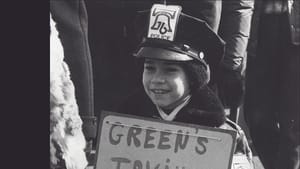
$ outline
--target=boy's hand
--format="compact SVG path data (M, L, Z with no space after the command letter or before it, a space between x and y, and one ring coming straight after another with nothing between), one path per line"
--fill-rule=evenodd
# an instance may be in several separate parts
M217 83L219 96L225 108L239 107L241 105L243 98L245 90L244 87L244 78L239 71L231 70L230 70L223 68L218 73Z

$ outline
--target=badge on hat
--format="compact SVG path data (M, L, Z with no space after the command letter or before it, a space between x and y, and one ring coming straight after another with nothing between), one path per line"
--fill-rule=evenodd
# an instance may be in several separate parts
M164 39L166 40L173 41L175 37L176 32L176 28L179 16L181 12L181 6L174 5L170 5L154 4L152 7L150 16L150 20L149 24L148 33L147 37L150 38Z

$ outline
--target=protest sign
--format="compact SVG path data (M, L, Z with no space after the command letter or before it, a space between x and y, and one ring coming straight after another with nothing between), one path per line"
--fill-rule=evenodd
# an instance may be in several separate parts
M235 142L236 132L234 131L189 124L175 122L171 122L159 120L108 112L102 112L99 124L97 149L96 154L96 165L95 169L230 169Z

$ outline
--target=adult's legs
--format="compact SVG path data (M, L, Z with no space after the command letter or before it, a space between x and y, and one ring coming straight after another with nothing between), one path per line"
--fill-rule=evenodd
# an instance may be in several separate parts
M244 114L245 120L248 126L253 145L265 169L275 169L274 159L277 159L277 155L279 144L279 128L278 128L276 106L277 105L276 98L278 98L275 94L271 83L275 82L275 80L268 78L264 79L264 76L259 76L256 70L256 60L248 59L247 67L246 82L246 90L244 106Z
M248 55L246 78L246 89L244 107L245 120L248 126L254 147L265 169L276 169L277 165L276 161L278 156L278 152L280 140L280 132L278 120L278 115L280 111L280 75L283 68L281 64L284 57L279 53L281 52L280 45L280 39L279 35L280 31L280 15L276 14L271 14L269 15L261 15L259 26L257 50L256 56Z
M300 51L300 45L296 46L288 45L285 51L285 59L283 60L283 64L284 68L281 75L282 79L281 94L281 104L279 117L280 129L280 137L279 154L278 163L278 168L293 169L300 169L300 122L299 124L300 116L300 68L300 61L299 57Z
M266 169L299 169L300 154L299 137L299 99L299 73L299 46L292 46L290 40L288 17L285 13L262 14L260 19L257 57L248 56L248 66L246 76L245 119L249 127L254 146L265 168Z

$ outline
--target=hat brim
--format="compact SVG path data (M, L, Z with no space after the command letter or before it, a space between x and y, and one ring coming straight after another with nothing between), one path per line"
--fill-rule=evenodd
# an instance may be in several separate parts
M134 55L138 58L146 58L163 60L172 61L189 61L194 60L193 58L185 54L184 54L166 49L161 48L149 47L141 47Z

